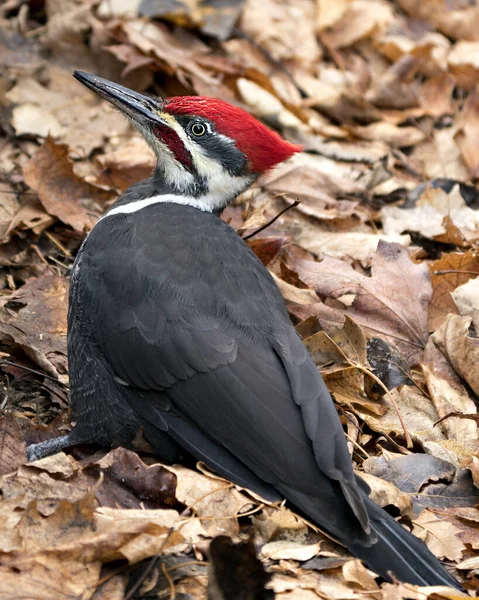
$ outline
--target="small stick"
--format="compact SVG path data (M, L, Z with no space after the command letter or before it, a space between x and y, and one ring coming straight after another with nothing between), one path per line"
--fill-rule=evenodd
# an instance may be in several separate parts
M434 271L434 275L438 275L457 274L467 274L472 275L479 276L479 272L470 271L464 270L455 270L451 269L453 270L442 270Z
M0 360L0 365L7 365L22 369L55 382L63 386L68 390L68 386L58 379L44 373L22 365L6 360Z
M71 252L66 248L61 243L55 236L46 230L45 229L44 233L61 252L67 257L71 257Z
M162 562L160 566L161 566L161 570L168 583L170 590L170 600L174 600L176 596L175 587L174 583L170 575L167 570L165 563Z
M268 222L253 232L242 238L243 240L247 240L258 234L264 230L269 227L280 217L286 212L291 209L299 205L301 201L295 200L293 204L289 205L282 210L274 217Z

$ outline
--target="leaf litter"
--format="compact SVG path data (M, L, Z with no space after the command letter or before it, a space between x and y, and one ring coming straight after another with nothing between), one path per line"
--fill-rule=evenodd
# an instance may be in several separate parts
M400 0L290 0L203 2L8 0L0 8L0 284L0 493L0 598L70 599L193 598L240 598L242 593L283 600L375 598L379 600L457 598L452 590L381 583L362 564L283 505L271 505L198 466L161 466L139 437L132 449L101 450L82 447L25 465L25 445L63 433L69 428L66 314L70 267L82 240L116 195L151 172L155 158L119 113L84 89L70 76L74 67L87 70L135 89L161 95L198 94L224 98L251 111L305 151L263 178L222 215L247 241L278 282L293 321L325 379L343 421L356 471L371 485L373 498L421 537L438 557L442 557L472 594L479 582L479 501L478 379L479 171L479 9L474 3Z

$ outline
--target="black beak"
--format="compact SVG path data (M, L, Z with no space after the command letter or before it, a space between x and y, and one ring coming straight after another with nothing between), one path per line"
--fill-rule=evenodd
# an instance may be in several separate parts
M76 79L99 95L135 121L140 124L150 126L155 124L169 127L168 123L157 114L163 109L161 100L140 94L118 84L97 76L84 72L76 70L73 75Z

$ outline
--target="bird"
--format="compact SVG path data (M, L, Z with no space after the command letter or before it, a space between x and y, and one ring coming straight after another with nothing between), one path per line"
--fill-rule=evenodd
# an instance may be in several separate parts
M28 447L30 461L80 443L127 447L140 429L160 460L170 464L189 456L204 463L222 477L274 503L284 500L385 579L420 585L444 585L461 590L461 585L419 540L369 498L370 488L354 471L340 418L324 381L292 323L283 298L270 273L231 226L221 219L221 212L260 176L301 150L242 109L219 99L191 95L165 98L142 94L95 75L76 70L73 77L125 114L156 154L157 164L150 178L130 186L95 224L78 251L71 273L68 314L68 354L73 426L69 434Z

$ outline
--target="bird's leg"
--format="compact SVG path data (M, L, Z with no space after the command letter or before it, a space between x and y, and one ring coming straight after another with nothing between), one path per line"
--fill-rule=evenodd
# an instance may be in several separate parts
M26 450L27 462L32 462L38 460L55 453L59 452L64 449L79 442L73 441L70 435L65 435L35 444L29 445Z

